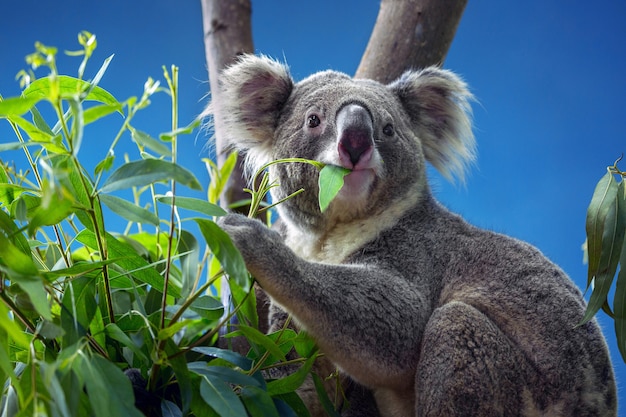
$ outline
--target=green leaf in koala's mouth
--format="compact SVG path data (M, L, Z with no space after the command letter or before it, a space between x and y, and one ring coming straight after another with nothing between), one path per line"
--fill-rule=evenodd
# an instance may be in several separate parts
M330 203L336 196L341 189L344 183L344 177L349 174L351 170L341 167L333 165L325 165L321 170L319 174L319 179L318 183L319 187L319 204L321 212L324 212L328 207Z

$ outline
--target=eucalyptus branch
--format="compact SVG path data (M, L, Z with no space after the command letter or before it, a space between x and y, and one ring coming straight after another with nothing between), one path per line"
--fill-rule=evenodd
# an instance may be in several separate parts
M170 214L170 220L167 251L166 258L166 264L164 274L164 285L161 305L162 309L161 316L161 329L165 328L165 323L167 300L167 291L170 276L172 259L173 239L176 221L176 207L175 203L176 189L176 181L172 179L171 184L172 200ZM178 67L171 66L172 74L171 79L168 72L164 66L164 75L167 81L169 87L172 105L172 132L176 131L178 127ZM172 155L172 162L176 164L177 154L177 135L173 134L171 139Z

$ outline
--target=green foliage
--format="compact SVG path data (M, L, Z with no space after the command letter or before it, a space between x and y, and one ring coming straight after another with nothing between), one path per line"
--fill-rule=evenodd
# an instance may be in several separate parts
M617 166L618 161L612 166L607 168L607 173L601 178L596 187L587 212L586 227L587 238L586 251L588 262L588 287L594 287L582 323L587 322L601 309L614 319L615 329L618 345L622 357L626 362L626 247L625 243L626 227L626 173L619 170ZM619 267L616 284L612 311L609 303L609 293Z
M211 416L288 416L307 413L295 392L310 370L317 353L311 340L286 328L272 335L263 335L255 327L258 323L252 282L240 255L228 237L213 221L224 213L217 201L235 162L232 156L222 168L207 160L211 178L207 200L176 195L177 186L199 191L203 187L193 174L176 162L178 137L192 132L200 123L196 120L181 128L178 124L178 68L164 69L165 87L149 78L141 95L121 102L98 84L113 57L109 57L91 80L84 79L85 67L97 44L95 36L85 31L78 36L82 49L69 54L82 58L77 77L60 74L56 67L56 48L37 43L27 61L33 68L44 67L50 74L36 80L33 70L20 72L22 96L0 99L0 115L13 129L17 140L0 145L0 271L0 380L2 388L1 415L102 416L139 416L130 379L123 371L133 367L145 381L134 382L157 399L154 410L164 416L194 415ZM79 156L92 139L85 128L119 112L124 119L108 150L94 167L83 166ZM165 92L172 102L172 129L154 138L134 125L134 116L147 108L153 95ZM228 337L244 336L251 347L247 356L215 347L219 331L236 314L242 324ZM285 363L285 353L295 348L303 357L301 370L282 380L265 381L263 370ZM120 141L130 139L136 145L138 160L118 161L114 151ZM226 312L218 295L225 275L234 300L234 309ZM262 198L273 185L266 181L263 187L251 193L255 215ZM128 222L124 232L109 231L110 215L120 216ZM339 190L345 172L341 172L329 191L320 192L329 203ZM22 151L26 165L18 168L4 158ZM178 210L193 210L199 217L180 221ZM113 193L122 191L133 194L131 201ZM53 117L42 116L43 107L52 108ZM199 229L202 242L187 227Z

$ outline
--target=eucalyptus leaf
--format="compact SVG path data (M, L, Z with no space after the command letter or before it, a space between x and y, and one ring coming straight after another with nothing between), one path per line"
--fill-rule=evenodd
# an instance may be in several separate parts
M77 156L82 144L84 129L84 124L83 107L81 103L78 99L74 97L67 98L67 100L70 105L72 116L71 139L70 141L72 145L72 155Z
M190 309L198 314L205 319L214 320L219 318L223 315L224 307L221 302L221 301L214 297L210 296L200 296L191 304Z
M173 180L192 189L201 190L202 188L199 182L191 172L177 164L162 160L150 159L126 163L111 174L100 191L103 192L109 192L132 187L143 186L155 183L169 180Z
M210 220L198 218L193 219L198 225L200 230L213 254L214 254L230 278L232 279L247 292L251 286L251 282L243 258L239 252L235 247L227 233L222 230L216 223Z
M250 342L255 344L261 346L270 353L276 358L286 362L286 356L280 348L272 338L264 334L258 330L252 327L240 324L238 326L238 331L242 333L246 338Z
M258 380L248 375L229 367L209 365L205 362L190 362L188 365L190 371L201 375L211 376L222 380L227 383L242 386L254 386L259 388L263 388L264 384Z
M331 417L342 417L336 410L325 389L324 384L320 377L316 374L312 372L312 376L317 394L321 404L327 415Z
M319 188L319 206L322 213L327 209L329 205L339 192L343 186L344 182L344 177L351 172L349 169L333 165L325 165L321 170L319 174L318 184Z
M606 185L602 185L600 189L602 198L597 205L597 210L591 212L592 217L597 215L598 219L591 219L592 226L592 235L588 235L588 246L597 244L597 228L601 222L604 229L600 235L600 257L596 260L597 250L589 250L589 271L592 275L594 286L586 311L581 323L585 323L592 318L599 309L603 308L608 314L612 314L608 305L607 297L616 272L622 249L626 227L626 211L620 209L620 201L619 194L623 195L624 189L624 181L618 184L611 175ZM594 193L593 205L596 197Z
M309 373L316 359L316 355L313 355L295 372L286 377L268 382L268 391L272 396L280 394L285 394L294 391L301 386Z
M175 201L175 205L180 208L191 210L210 216L223 216L227 214L226 211L217 205L197 198L185 197L177 196L175 199L170 196L159 196L156 200L162 203L171 205L173 201Z
M222 349L215 347L199 346L192 349L195 352L208 356L219 358L231 363L246 371L250 370L252 366L252 361L236 352L230 350Z
M587 210L586 224L587 242L587 248L589 260L588 273L588 285L594 277L597 273L602 253L602 239L605 227L604 226L607 214L615 202L618 186L611 172L607 172L601 179L596 186L589 206Z
M159 155L169 157L171 156L171 152L170 148L161 142L153 138L148 134L144 132L138 130L131 127L130 130L132 139L139 145L146 148L150 149L155 152Z
M106 104L113 105L118 105L119 103L112 94L102 88L97 86L93 86L87 81L65 75L58 75L57 80L59 88L59 92L62 97L69 97L86 93L89 89L89 93L82 99L96 101ZM50 76L33 81L23 92L23 97L28 98L40 98L53 99L52 94L54 90L51 84Z
M102 202L112 211L125 219L135 223L150 224L155 226L159 226L159 218L152 212L116 196L104 194L100 194L99 197Z
M240 391L241 398L248 412L251 417L281 417L270 395L264 390L255 386L244 386Z
M134 398L132 386L130 381L118 367L112 362L100 356L95 355L88 360L82 360L84 379L88 396L92 406L93 411L96 417L124 416L127 417L145 417L134 405Z
M241 417L247 415L241 400L224 381L217 377L210 375L202 375L200 386L200 394L203 400L209 405L222 417Z
M112 113L122 111L122 104L101 104L85 109L83 113L84 125L90 124Z
M8 116L13 115L20 116L27 112L38 102L44 98L42 97L10 97L0 101L0 116Z

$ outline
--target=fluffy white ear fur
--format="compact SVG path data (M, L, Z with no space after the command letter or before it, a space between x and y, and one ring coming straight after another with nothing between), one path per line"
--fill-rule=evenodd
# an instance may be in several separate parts
M474 99L466 84L454 73L434 67L430 67L419 71L407 71L397 80L388 85L398 95L411 119L423 147L426 159L449 180L456 176L463 183L467 168L475 160L476 146L471 127L471 108L469 103Z
M220 131L228 145L245 153L247 170L254 170L264 163L271 161L271 153L275 130L280 112L290 95L294 85L287 66L267 57L248 54L240 56L238 61L223 71L220 77L220 90L206 110L204 116L217 116Z

